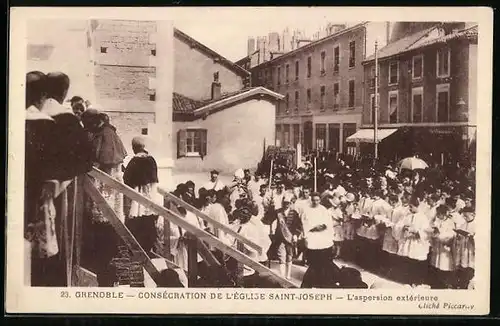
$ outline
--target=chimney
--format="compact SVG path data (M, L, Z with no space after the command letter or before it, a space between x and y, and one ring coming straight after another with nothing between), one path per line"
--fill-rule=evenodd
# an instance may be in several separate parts
M275 32L273 32L268 34L268 44L269 52L276 52L280 51L279 44L279 34Z
M255 50L255 39L251 37L249 39L248 37L247 49L247 53L249 57Z
M389 44L390 38L390 22L387 22L385 23L386 27L386 37L385 42L386 40L385 44Z
M214 78L214 81L212 82L211 89L211 99L214 100L218 100L221 96L221 84L219 81L219 73L218 71L213 74Z
M291 49L291 36L288 27L283 31L283 37L282 39L280 51L282 51L285 53L290 51Z

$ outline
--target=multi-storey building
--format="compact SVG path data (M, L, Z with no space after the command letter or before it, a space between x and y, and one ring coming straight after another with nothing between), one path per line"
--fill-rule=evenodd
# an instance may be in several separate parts
M428 160L439 163L451 158L456 159L464 155L474 148L477 102L477 26L463 23L436 24L397 39L378 51L379 76L378 81L379 104L378 115L378 128L379 156L388 159L395 159L416 154L423 156ZM373 154L375 98L375 59L373 55L364 61L364 93L363 128L349 139L349 143L359 143L362 156Z
M360 126L364 100L363 95L363 81L364 73L362 61L373 52L375 40L384 45L387 41L389 32L388 23L361 23L335 32L323 38L297 48L256 66L251 69L253 86L261 85L285 96L276 110L276 144L282 146L294 146L298 143L302 143L302 149L306 152L313 150L329 150L346 153L345 139L356 132Z
M207 171L215 168L224 173L232 173L239 167L255 168L262 156L263 143L271 144L275 138L275 106L282 96L261 87L249 87L250 72L237 65L166 22L158 21L99 20L75 21L31 21L28 27L27 66L29 70L52 71L62 71L69 75L71 82L68 98L78 95L91 101L94 107L107 113L128 151L132 154L131 139L140 134L147 135L149 151L158 159L160 172L173 168L186 171ZM245 153L237 155L233 154L243 148ZM172 180L166 174L162 180Z

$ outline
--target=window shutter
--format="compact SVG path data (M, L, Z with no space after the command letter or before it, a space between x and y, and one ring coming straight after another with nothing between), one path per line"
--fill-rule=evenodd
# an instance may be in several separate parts
M186 155L186 130L179 130L177 134L177 156L178 158L183 157Z
M201 129L203 130L200 130L201 152L200 155L201 157L205 157L207 154L207 130L205 129Z

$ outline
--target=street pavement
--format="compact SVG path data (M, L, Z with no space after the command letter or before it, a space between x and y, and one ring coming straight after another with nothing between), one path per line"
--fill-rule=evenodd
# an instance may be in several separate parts
M340 267L349 267L354 268L360 271L362 279L371 289L399 289L405 287L405 285L401 284L379 276L361 268L349 262L346 262L342 260L336 259L333 261ZM300 287L304 275L308 267L294 264L292 267L292 279L291 281ZM279 274L279 265L277 261L273 261L271 264L271 269L275 272Z

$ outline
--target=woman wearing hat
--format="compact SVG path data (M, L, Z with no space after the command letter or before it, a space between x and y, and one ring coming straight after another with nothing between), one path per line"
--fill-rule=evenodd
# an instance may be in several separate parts
M93 162L95 166L115 179L119 181L123 181L122 174L122 164L127 154L122 142L116 132L116 128L109 123L110 118L94 109L87 109L82 115L82 121L86 129L89 133L93 148ZM99 267L97 273L98 282L100 286L112 286L112 282L107 277L107 269L110 261L117 252L117 244L121 242L109 221L95 203L90 200L87 203L87 211L91 214L94 231L94 242L98 247L93 250L99 254L97 259ZM94 183L108 203L112 207L118 218L124 222L124 215L123 194L95 178Z
M235 231L244 237L260 245L263 249L263 253L259 254L256 250L245 245L243 245L242 252L257 261L263 263L267 260L266 250L270 245L270 240L256 217L256 212L251 201L247 199L239 200L239 207L233 213L236 219L231 226ZM259 286L259 277L255 270L245 265L243 267L243 285L245 287L253 288ZM237 243L235 239L232 239L232 245L237 248Z

